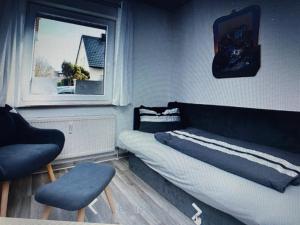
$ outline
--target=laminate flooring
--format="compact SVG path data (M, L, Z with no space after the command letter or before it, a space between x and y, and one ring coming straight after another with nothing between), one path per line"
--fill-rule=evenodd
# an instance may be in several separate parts
M191 219L187 217L161 196L153 189L133 173L129 170L127 158L109 162L116 168L116 174L110 184L114 201L116 206L116 215L113 217L103 192L97 199L98 200L93 206L98 214L93 213L91 209L86 208L86 212L85 221L93 223L119 223L123 225L194 225ZM29 177L12 182L9 196L8 213L8 217L39 219L43 210L43 206L34 200L34 194L39 187L49 182L48 175L44 173L42 174L36 174ZM51 220L76 221L76 213L54 208L49 218ZM67 172L67 169L56 171L56 178Z

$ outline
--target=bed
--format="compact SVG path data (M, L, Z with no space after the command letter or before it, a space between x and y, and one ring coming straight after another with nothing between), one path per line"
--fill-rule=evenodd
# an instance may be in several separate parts
M127 150L131 153L129 161L131 169L183 212L190 217L195 212L190 203L195 202L203 210L202 219L203 225L298 225L300 221L300 186L290 186L282 193L222 170L196 159L181 153L167 146L160 143L155 139L153 134L133 130L121 132L118 142L119 147ZM299 129L295 124L300 124L299 113L295 112L286 112L267 110L244 109L240 108L207 106L179 103L183 116L183 120L186 126L200 127L213 132L224 133L228 136L271 146L281 147L289 151L297 151L299 147ZM229 131L223 124L232 124ZM259 133L252 131L259 128ZM276 120L276 123L269 123Z

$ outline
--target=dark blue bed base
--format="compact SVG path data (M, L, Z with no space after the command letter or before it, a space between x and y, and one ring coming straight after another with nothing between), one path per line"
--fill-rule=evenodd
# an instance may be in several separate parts
M196 203L203 212L201 216L202 221L202 225L244 225L244 224L231 216L220 211L200 201L187 193L170 182L164 178L159 174L150 168L141 160L134 155L135 154L129 153L129 166L132 171L161 195L166 199L187 216L190 218L196 213L193 207L192 208L192 203Z

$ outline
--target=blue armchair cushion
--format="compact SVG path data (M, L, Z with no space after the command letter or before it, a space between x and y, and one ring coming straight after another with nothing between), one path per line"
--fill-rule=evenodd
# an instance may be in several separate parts
M0 125L1 123L0 130L0 146L7 145L13 143L14 139L16 139L16 125L11 113L9 112L12 108L6 105L5 107L0 107Z
M61 151L58 145L54 144L16 144L10 145L0 147L0 181L11 180L23 177L29 175L34 172L41 168L50 162L54 160Z
M54 182L46 185L40 188L35 195L35 199L39 202L46 205L72 211L78 210L85 207L91 203L106 187L109 183L115 174L115 169L111 166L107 164L81 163L74 168L69 172L64 175Z

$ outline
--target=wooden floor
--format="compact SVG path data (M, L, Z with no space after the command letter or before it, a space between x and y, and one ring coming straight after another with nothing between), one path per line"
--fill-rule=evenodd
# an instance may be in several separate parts
M94 206L98 214L95 214L87 207L85 222L110 223L119 223L123 225L193 225L193 222L179 211L133 173L128 169L128 163L126 159L111 162L115 167L117 172L110 185L117 210L115 217L113 218L106 201L105 195L101 194ZM9 199L8 212L8 217L29 218L39 218L44 207L34 200L34 194L38 187L49 182L47 174L38 174L12 183ZM65 211L60 209L54 209L48 219L55 220L75 221L77 213ZM57 178L67 171L67 170L62 170L56 173Z

